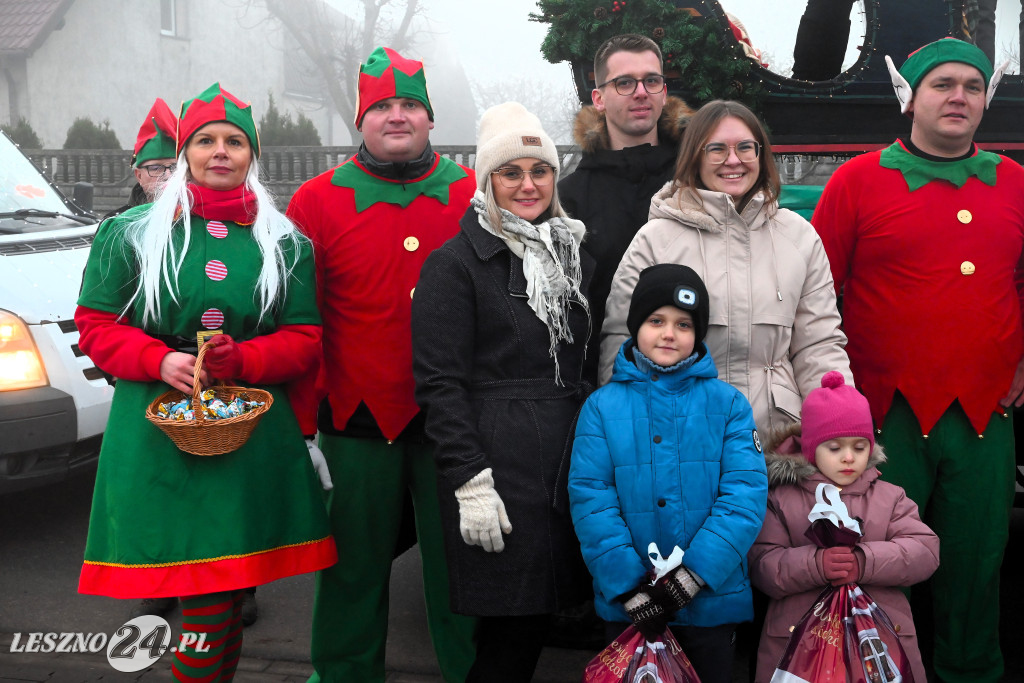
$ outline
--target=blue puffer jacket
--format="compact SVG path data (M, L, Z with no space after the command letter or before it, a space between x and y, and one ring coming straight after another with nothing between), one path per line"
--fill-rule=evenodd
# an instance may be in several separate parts
M688 607L680 611L671 623L707 627L751 620L753 613L746 554L760 531L766 510L767 486L766 469L749 403L739 391L717 379L717 370L708 352L690 366L665 374L636 365L624 355L632 340L620 347L611 382L588 397L578 420L568 482L572 517L586 563L594 578L596 612L607 621L630 621L617 598L637 587L652 567L646 553L652 540L666 557L676 544L684 550L683 564L707 584Z

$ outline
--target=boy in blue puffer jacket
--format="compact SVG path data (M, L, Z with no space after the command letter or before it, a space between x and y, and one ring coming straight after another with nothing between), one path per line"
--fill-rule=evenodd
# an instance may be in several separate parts
M703 683L730 682L736 624L753 619L752 600L746 557L765 517L767 490L766 468L749 402L738 390L717 379L717 370L703 343L709 320L708 294L702 279L689 267L674 264L660 264L642 270L632 296L626 324L632 337L618 351L611 382L588 397L578 420L569 477L571 513L585 560L593 577L597 612L607 623L606 634L610 642L632 621L649 641L670 626ZM651 586L647 547L653 541L666 556L677 545L684 550L682 565Z

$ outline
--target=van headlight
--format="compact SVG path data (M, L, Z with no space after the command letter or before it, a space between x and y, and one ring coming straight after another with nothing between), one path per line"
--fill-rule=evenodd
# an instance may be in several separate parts
M18 390L48 385L48 380L42 360L26 324L18 317L6 311L0 310L0 391Z

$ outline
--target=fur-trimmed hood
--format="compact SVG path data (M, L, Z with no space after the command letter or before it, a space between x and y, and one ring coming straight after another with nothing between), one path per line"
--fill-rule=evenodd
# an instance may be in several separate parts
M577 113L573 129L574 139L583 152L592 153L597 151L610 149L611 145L608 132L605 113L596 109L593 105L586 105ZM658 131L659 139L663 144L668 143L678 146L689 120L695 111L680 98L669 96L658 120Z
M774 487L787 484L796 484L819 472L818 468L807 461L801 453L799 442L802 426L798 423L793 423L786 428L773 434L767 442L765 453L769 487ZM876 442L868 461L867 470L885 462L887 458L881 445Z

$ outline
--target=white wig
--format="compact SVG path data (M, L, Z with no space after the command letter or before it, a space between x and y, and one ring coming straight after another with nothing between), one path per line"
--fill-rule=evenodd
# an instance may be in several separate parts
M178 303L178 274L190 244L192 196L188 189L188 167L184 149L177 159L177 169L160 192L154 203L126 226L126 239L137 260L139 271L138 286L121 314L125 315L138 299L142 302L142 325L159 321L161 317L160 292L164 286L173 302ZM288 279L299 258L299 243L306 239L288 218L276 209L271 195L259 181L259 163L253 155L245 180L245 189L255 195L257 211L255 220L250 229L252 238L258 243L263 259L256 290L259 296L260 320L272 309L277 297L286 295ZM291 241L294 257L290 264L285 262L285 252L280 245L285 240ZM173 237L179 230L183 236L180 248L175 248Z

